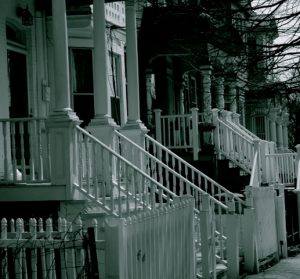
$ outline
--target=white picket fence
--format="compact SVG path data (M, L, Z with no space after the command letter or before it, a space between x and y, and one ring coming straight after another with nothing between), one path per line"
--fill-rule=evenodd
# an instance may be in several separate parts
M193 211L194 213L193 201L190 197L182 201L174 202L174 204L149 211L145 211L138 213L126 218L108 220L105 229L105 237L107 245L106 256L115 260L108 263L106 267L106 274L108 278L131 279L158 279L162 278L167 279L179 278L194 279L195 275L194 234Z
M21 218L8 220L4 218L1 221L1 237L0 241L1 257L1 273L0 277L4 279L13 278L40 278L44 279L49 278L53 279L60 278L105 278L105 271L104 266L105 262L104 255L104 241L99 240L97 236L97 221L94 219L93 226L88 233L79 217L74 224L69 224L65 218L58 218L56 225L58 230L53 229L54 224L52 219L43 220L31 218L27 224Z
M35 182L50 182L50 161L48 142L48 136L45 124L45 119L41 118L12 118L10 119L0 119L0 149L3 155L0 165L0 183L15 183L26 182L30 183Z

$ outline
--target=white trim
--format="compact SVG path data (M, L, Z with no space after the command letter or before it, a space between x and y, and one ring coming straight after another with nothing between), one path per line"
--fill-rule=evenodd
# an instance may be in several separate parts
M23 45L9 40L7 40L7 50L13 51L18 53L23 54L27 56L28 50L27 52L26 46Z

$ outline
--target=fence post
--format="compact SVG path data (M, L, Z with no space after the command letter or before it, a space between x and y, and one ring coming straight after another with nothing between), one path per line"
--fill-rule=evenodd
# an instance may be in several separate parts
M277 188L278 194L277 196L275 190L275 200L276 220L277 235L278 245L278 254L283 258L287 258L287 236L286 227L285 206L285 200L284 185L279 185L278 190Z
M162 110L160 109L154 109L155 117L155 132L156 140L161 143L162 143L162 132L161 128L162 130L161 123L161 114Z
M253 187L247 185L245 194L246 196L246 203L247 207L244 209L244 213L242 222L243 232L243 246L245 261L245 270L251 273L258 273L259 271L258 256L256 236L257 232L256 227L256 223L255 210L253 206Z
M107 219L105 226L105 259L106 257L105 264L105 274L107 278L130 279L127 276L127 250L125 232L125 219Z
M210 198L208 194L201 195L202 203L202 207L200 211L200 224L201 238L202 258L202 262L203 278L216 278L216 257L215 252L216 254L215 247L215 224L213 219L211 206L210 203Z
M198 118L198 108L193 108L191 109L192 115L192 133L193 151L193 158L195 161L198 160L199 144L199 135Z
M228 267L227 274L228 278L239 278L239 245L240 223L240 216L239 214L235 214L235 203L233 199L231 202L230 200L229 214L226 215L227 248L227 255Z

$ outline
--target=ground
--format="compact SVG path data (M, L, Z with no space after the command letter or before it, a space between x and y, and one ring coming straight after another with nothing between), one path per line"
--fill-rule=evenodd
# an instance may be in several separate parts
M286 259L282 259L279 263L271 267L263 272L256 275L247 276L246 279L277 279L299 279L300 277L300 255L295 256L297 257L290 257Z

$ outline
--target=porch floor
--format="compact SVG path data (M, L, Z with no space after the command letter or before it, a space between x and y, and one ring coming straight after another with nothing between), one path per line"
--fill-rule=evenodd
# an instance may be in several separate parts
M53 185L49 183L37 183L33 184L25 183L19 183L12 185L0 185L0 202L7 202L30 201L57 201L66 200L66 185Z

